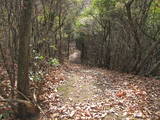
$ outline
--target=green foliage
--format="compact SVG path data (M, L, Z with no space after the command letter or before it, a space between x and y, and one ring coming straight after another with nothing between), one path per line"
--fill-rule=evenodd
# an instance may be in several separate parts
M115 9L123 9L125 5L125 4L121 2L117 2L115 5Z
M158 26L160 25L160 1L159 0L155 0L155 2L154 0L150 8L148 16L146 23L146 32L152 36L153 35L154 36L157 32L159 28Z
M39 22L43 22L48 21L53 19L51 18L54 18L56 14L54 13L56 12L51 12L49 8L45 7L44 12L45 10L45 14L37 16L38 23Z
M0 114L0 120L8 119L11 115L12 113L13 115L13 111L6 111Z
M36 58L40 60L44 60L46 58L43 56L36 56Z
M0 114L0 120L4 119L3 118L3 114Z
M33 64L31 72L30 70L30 75L29 76L30 80L34 81L35 82L39 82L43 80L44 72L42 70L46 68L42 68L45 66L46 62L45 58L46 60L46 58L38 53L34 50L33 51ZM41 66L44 65L43 67Z
M159 22L160 24L160 1L156 0L152 3L150 10L150 19L151 21L149 22L156 23L154 22Z
M89 15L93 14L93 10L94 11L92 6L88 6L90 7L86 7L83 11L82 10L81 17L89 17Z
M52 45L49 47L54 49L52 50L57 50L57 47L54 45Z
M79 28L84 25L78 20L80 19L78 19L75 24L76 29L77 28Z
M38 17L37 15L37 20L40 22L44 22L45 20L45 19L44 15L39 15Z
M55 58L51 58L49 61L49 64L55 66L59 66L60 64L59 60Z
M94 8L98 11L99 11L100 14L105 13L108 11L110 11L112 8L113 10L116 4L116 0L93 0L93 4L92 2L93 8Z
M41 71L40 71L33 73L34 72L30 72L30 77L29 75L30 80L37 82L39 82L43 80L43 74L45 74Z

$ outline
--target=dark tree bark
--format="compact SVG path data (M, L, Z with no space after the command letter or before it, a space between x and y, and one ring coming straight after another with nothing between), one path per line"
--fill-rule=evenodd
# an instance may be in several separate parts
M28 97L29 95L29 75L28 77L29 69L29 44L31 32L31 25L32 7L32 0L23 0L22 8L21 13L20 19L19 34L19 49L18 66L18 75L17 84L17 88L19 92L18 97L18 99L25 99L24 96ZM18 117L23 118L21 119L25 119L30 116L28 116L28 108L23 104L19 104L18 107Z
M62 53L62 29L61 25L62 19L62 5L61 7L62 1L60 0L59 7L59 27L60 25L59 34L59 48L58 46L59 52L58 50L59 54L59 59L61 63L63 63L63 59L62 56L63 58Z

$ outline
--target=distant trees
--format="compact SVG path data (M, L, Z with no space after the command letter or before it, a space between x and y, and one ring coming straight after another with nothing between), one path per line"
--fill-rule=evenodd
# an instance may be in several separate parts
M75 17L79 14L79 9L80 9L82 5L81 2L79 2L75 0L48 0L44 1L42 0L42 2L36 4L36 6L34 10L33 31L33 35L32 40L33 49L41 55L49 58L50 57L54 57L58 58L62 63L63 61L63 57L68 55L67 54L68 38L71 37L71 34L73 30L72 26L74 22Z
M159 29L160 24L158 19L160 18L159 13L160 13L159 4L160 4L158 0L131 0L125 1L103 0L94 0L91 5L81 16L77 22L76 26L76 30L75 39L80 40L82 33L86 35L83 38L85 49L87 56L83 57L87 64L96 65L125 72L129 72L137 74L148 75L159 75L160 61L158 53L159 53L159 42L160 35L159 37L160 27Z

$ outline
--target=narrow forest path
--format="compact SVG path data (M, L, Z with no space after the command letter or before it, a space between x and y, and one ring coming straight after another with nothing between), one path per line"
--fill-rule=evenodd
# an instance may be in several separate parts
M92 76L87 73L89 72L93 72L91 71L86 71L80 70L82 71L71 71L66 73L68 81L67 79L67 82L66 80L64 85L60 86L58 90L61 92L64 99L64 100L68 100L67 99L72 101L73 103L86 102L93 100L94 96L96 95L97 89L94 88L96 88L94 84L95 84L95 82Z
M159 120L160 108L160 81L155 79L148 78L136 76L129 74L121 73L114 71L110 71L103 69L91 67L83 66L79 64L74 64L77 57L74 57L74 63L68 63L67 67L60 72L64 77L64 81L56 87L56 96L57 102L54 101L54 105L51 105L51 117L57 120Z

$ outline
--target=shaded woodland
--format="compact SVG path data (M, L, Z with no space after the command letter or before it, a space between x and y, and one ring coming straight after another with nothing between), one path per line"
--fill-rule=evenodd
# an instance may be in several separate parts
M113 94L116 90L115 96L121 98L126 97L128 93L131 94L128 89L125 91L125 87L121 83L131 87L137 92L134 92L136 99L145 99L148 106L142 104L142 106L138 104L138 110L145 107L148 109L143 111L144 117L141 113L133 114L135 119L154 120L160 119L160 95L157 90L160 90L160 4L160 0L86 0L0 0L0 120L12 120L16 119L23 120L39 119L40 115L42 120L64 120L68 120L71 118L59 118L64 111L59 112L57 118L46 111L49 109L49 104L56 102L52 100L46 104L44 101L49 101L49 97L56 88L54 84L59 84L63 81L68 81L73 80L77 85L81 84L85 86L80 80L85 81L85 75L88 76L86 80L94 82L87 82L93 84L97 80L101 81L103 87L99 87L96 82L96 86L103 92L107 89L107 80L110 85L108 86L115 86L114 90L110 88ZM100 120L103 118L105 120L111 120L112 117L109 118L101 117L97 118L90 114L85 112L85 116L91 116L94 118L84 118L84 120ZM73 120L83 120L80 116L79 119L73 116L77 113L74 111L69 114ZM86 92L93 88L86 82L86 86L83 90L87 88ZM135 87L136 82L142 84L142 86ZM54 100L60 99L58 95L54 95ZM120 86L122 87L120 91L115 87ZM113 71L113 73L102 71L104 70ZM122 118L113 118L116 120L122 120ZM72 86L72 84L63 82L67 85ZM82 89L78 87L71 92L75 90ZM88 92L87 97L90 94L96 94ZM112 73L113 78L108 76ZM110 79L115 85L108 81ZM136 96L137 94L141 96L140 98ZM77 101L73 99L69 102ZM117 105L122 105L119 101ZM146 83L142 80L148 80ZM67 87L66 91L71 88ZM11 111L9 112L2 113L5 111ZM122 79L118 79L119 75ZM61 87L59 91L63 91ZM137 93L138 89L141 93ZM74 98L76 96L70 96ZM155 81L156 85L153 84ZM153 96L151 95L155 92ZM56 109L61 106L56 107ZM123 120L128 120L127 118Z
M78 43L78 47L82 53L82 59L84 63L98 66L125 72L143 75L147 76L152 75L154 76L159 74L159 49L159 21L159 6L158 1L150 1L142 0L136 1L132 0L125 3L124 2L106 1L100 0L95 2L91 10L86 10L86 13L83 13L84 17L83 18L84 20L80 19L77 27L80 27L77 31L77 37L76 39Z

